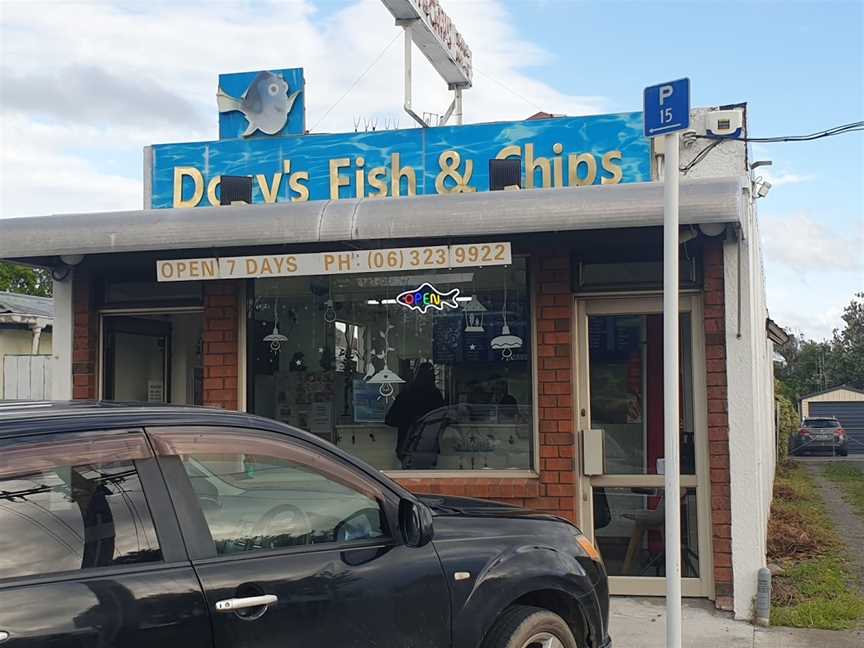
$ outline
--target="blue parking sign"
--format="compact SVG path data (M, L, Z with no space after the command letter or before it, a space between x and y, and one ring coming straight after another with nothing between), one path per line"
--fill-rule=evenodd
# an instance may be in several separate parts
M644 122L644 133L646 137L654 137L689 128L690 111L689 90L689 77L678 80L659 84L645 88L643 98Z

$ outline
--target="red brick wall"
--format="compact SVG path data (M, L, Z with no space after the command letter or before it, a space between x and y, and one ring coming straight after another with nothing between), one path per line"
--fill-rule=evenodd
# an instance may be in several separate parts
M573 388L571 358L572 320L572 296L570 292L569 259L566 255L546 255L540 257L533 269L537 275L537 293L534 305L537 335L534 341L538 359L539 462L541 471L539 478L526 479L498 478L398 478L401 484L411 491L485 498L553 513L576 521L573 418Z
M238 410L238 364L239 302L238 289L241 282L231 281L205 282L204 291L203 339L204 405L233 410Z
M733 576L731 542L731 515L729 453L729 426L727 408L724 271L722 241L706 243L704 254L705 277L704 298L704 316L705 350L707 377L707 394L709 457L711 491L712 533L716 604L720 609L733 610Z
M73 276L73 324L72 397L77 400L96 400L98 392L97 364L98 360L98 314L95 308L94 286L88 273L82 269L77 269Z

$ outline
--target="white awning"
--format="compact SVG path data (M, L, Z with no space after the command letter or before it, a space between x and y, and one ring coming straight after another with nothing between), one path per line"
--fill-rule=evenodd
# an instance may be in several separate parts
M54 215L0 220L0 258L29 258L65 255L301 243L452 237L500 236L528 233L657 226L663 223L663 183L635 183L631 184L398 198L260 204L213 208L168 209ZM741 223L744 210L745 177L682 180L680 184L680 224Z

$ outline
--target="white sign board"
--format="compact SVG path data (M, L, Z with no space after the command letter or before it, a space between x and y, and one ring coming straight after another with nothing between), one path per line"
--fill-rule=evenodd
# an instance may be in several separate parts
M321 275L444 269L453 268L509 265L513 262L510 242L486 243L347 251L298 254L275 254L251 256L197 258L157 261L157 280L161 282Z
M399 25L402 21L416 21L417 27L412 30L412 38L442 78L452 87L470 88L472 84L473 72L471 51L452 21L440 5L438 0L382 0Z

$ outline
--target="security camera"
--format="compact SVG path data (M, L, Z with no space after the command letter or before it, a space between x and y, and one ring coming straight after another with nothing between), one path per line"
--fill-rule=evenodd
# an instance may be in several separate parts
M763 198L767 196L772 186L770 182L763 180L759 180L761 181L757 181L755 189L755 194L757 198Z

